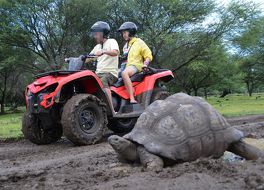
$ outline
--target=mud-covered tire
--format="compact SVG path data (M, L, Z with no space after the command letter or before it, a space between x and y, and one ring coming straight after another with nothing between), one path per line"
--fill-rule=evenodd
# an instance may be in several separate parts
M131 118L129 119L124 119L110 120L108 126L109 129L116 133L127 133L131 131L134 127L136 123L138 118ZM161 88L158 87L154 89L153 92L150 102L151 103L157 100L163 100L170 96L169 92L168 92L162 88Z
M63 108L62 119L61 118L63 129L64 135L72 142L77 145L88 145L96 143L102 139L103 133L106 128L107 124L107 120L106 105L97 98L96 96L88 94L78 94L69 99Z
M135 124L136 123L138 118L132 118L128 119L120 119L110 120L108 126L109 129L116 133L120 133L121 134L130 132L133 128L134 128Z
M163 100L170 96L170 93L167 91L161 88L155 88L153 91L150 103L152 103L157 100Z
M61 138L62 134L62 128L59 124L55 124L49 128L47 129L43 129L41 122L36 116L27 112L26 112L23 117L22 122L22 132L25 138L35 144L42 145L49 144L57 141Z

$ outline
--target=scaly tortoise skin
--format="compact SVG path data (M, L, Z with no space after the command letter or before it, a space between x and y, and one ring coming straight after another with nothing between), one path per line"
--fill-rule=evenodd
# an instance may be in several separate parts
M114 135L109 138L109 143L121 157L127 160L134 161L139 159L143 165L150 169L154 168L159 169L163 167L165 161L175 162L192 161L202 157L212 157L217 158L223 155L226 149L248 159L257 159L262 153L256 148L242 141L243 133L235 128L232 128L225 118L203 99L199 97L193 97L183 93L179 93L171 96L164 100L158 100L151 104L139 118L133 130L123 137Z

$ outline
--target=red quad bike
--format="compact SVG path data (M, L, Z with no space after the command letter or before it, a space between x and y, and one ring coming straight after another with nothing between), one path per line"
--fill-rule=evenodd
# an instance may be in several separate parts
M173 77L172 71L164 69L156 69L148 67L144 72L136 74L131 78L135 92L135 97L139 104L130 104L129 96L121 78L111 87L114 110L109 106L109 99L103 89L102 83L95 73L89 70L81 70L83 63L80 58L69 58L69 70L61 70L48 72L36 75L34 82L26 87L25 95L26 97L27 111L23 118L22 131L25 137L35 144L47 144L58 141L63 134L72 142L77 145L87 145L96 143L102 138L104 130L108 128L117 133L125 133L131 131L137 119L147 106L156 100L165 99L169 94L161 83L170 81Z

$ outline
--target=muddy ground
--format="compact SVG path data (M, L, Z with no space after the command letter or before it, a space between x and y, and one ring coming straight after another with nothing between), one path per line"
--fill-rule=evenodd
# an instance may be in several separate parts
M25 140L11 143L0 143L0 189L15 189L19 190L28 189L47 189L51 190L56 189L121 189L178 189L182 190L199 189L264 189L264 159L260 159L256 161L234 161L230 162L222 158L218 159L202 159L189 163L185 163L166 168L160 172L150 172L144 171L141 166L135 164L133 165L119 162L114 152L109 145L105 142L95 145L83 147L76 147L64 138L53 145L37 146ZM253 119L257 124L250 128L248 123L253 122L245 118L240 118L235 121L230 119L231 123L245 129L248 134L253 134L254 138L264 138L264 124L261 119Z

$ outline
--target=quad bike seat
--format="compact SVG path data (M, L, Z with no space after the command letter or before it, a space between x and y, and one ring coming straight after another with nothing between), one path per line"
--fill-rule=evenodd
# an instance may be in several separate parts
M143 72L134 74L131 78L131 81L134 82L139 82L144 81L142 80L146 77L144 76L155 74L161 72L168 71L168 69L157 69L150 67L145 67L143 70ZM121 78L119 78L117 82L112 86L116 87L119 87L124 85L123 79Z
M143 81L143 80L146 75L143 73L136 73L138 74L134 74L131 78L131 81L134 82L139 82ZM124 83L122 78L118 78L118 80L113 86L117 87L124 86Z

